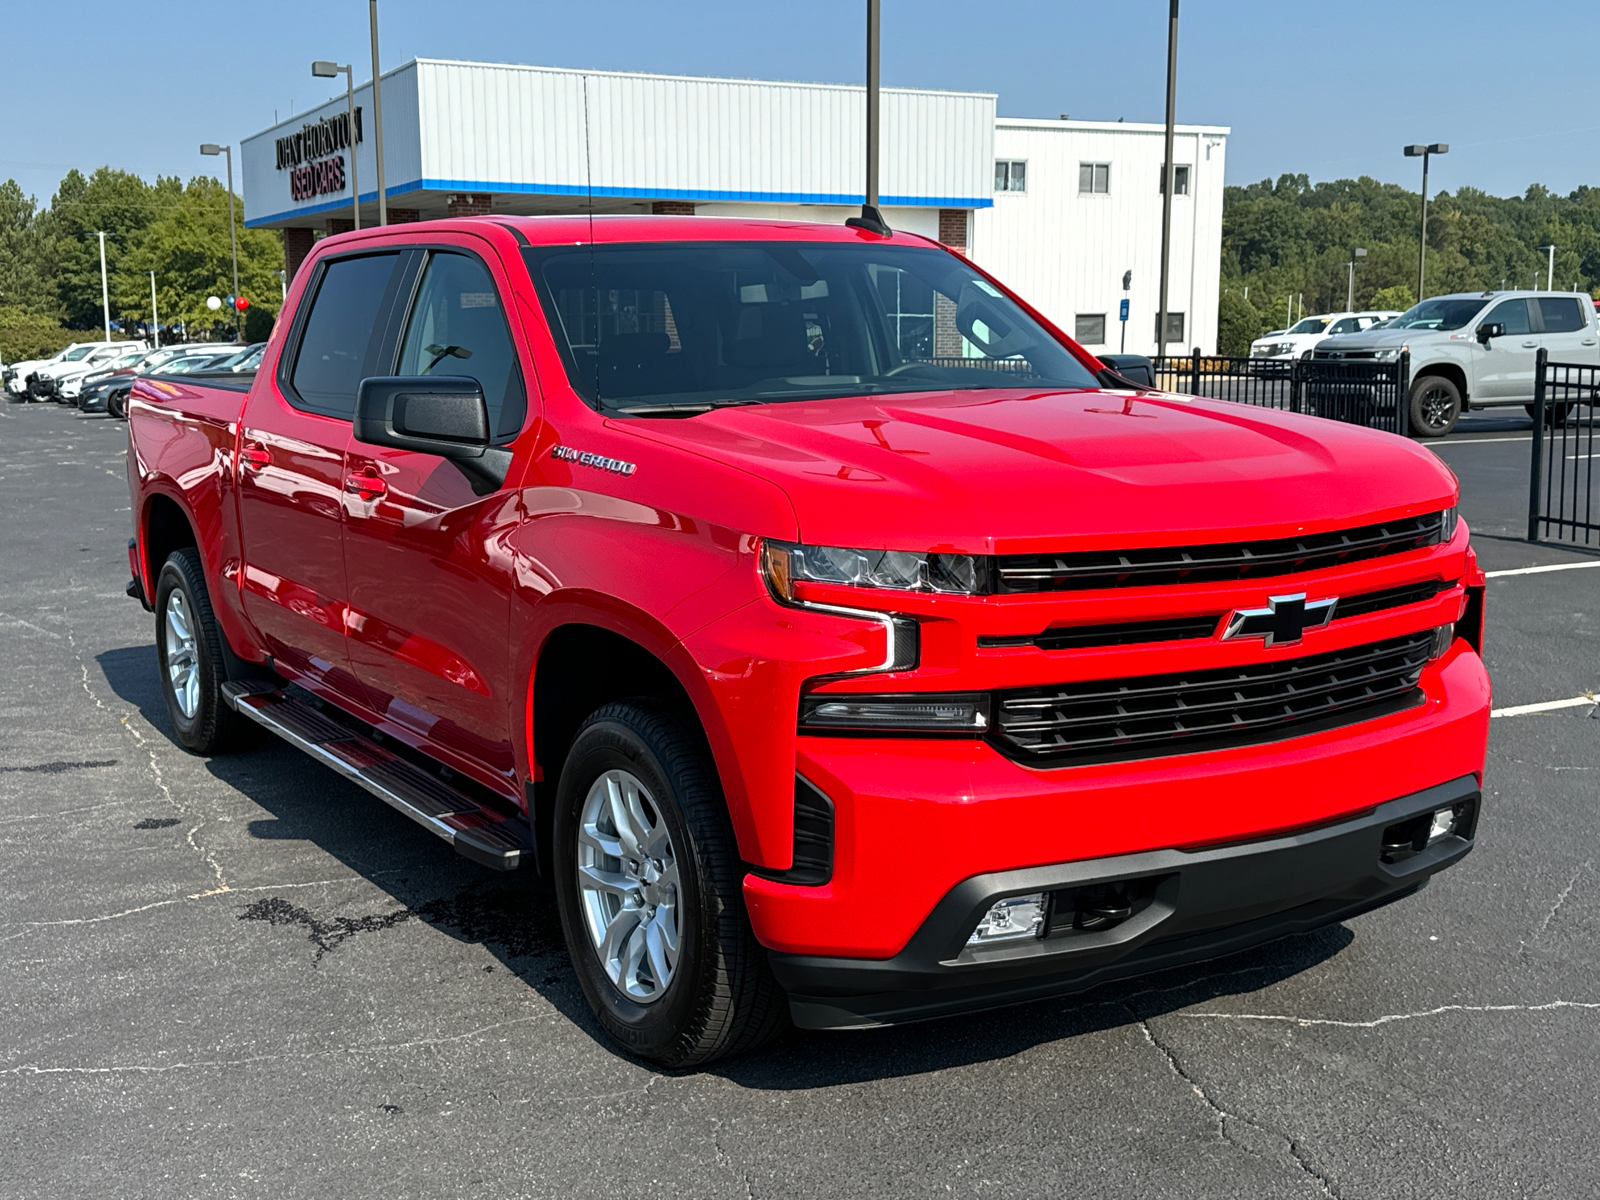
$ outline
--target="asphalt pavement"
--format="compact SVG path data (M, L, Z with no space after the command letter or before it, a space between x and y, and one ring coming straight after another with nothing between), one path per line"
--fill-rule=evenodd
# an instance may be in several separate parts
M619 1056L601 1038L569 970L552 903L517 878L479 869L369 795L279 743L208 762L172 742L157 684L152 618L124 596L129 520L122 423L52 406L1 404L0 418L0 1197L860 1197L864 1196L1323 1197L1569 1197L1600 1192L1600 722L1592 705L1494 720L1477 851L1414 898L1314 934L1075 998L906 1028L845 1034L796 1034L772 1050L695 1073L664 1074ZM1500 707L1567 699L1600 687L1600 566L1491 579L1485 647ZM1463 509L1488 570L1600 561L1600 555L1524 543L1529 423L1518 417L1469 418L1437 451L1463 480Z

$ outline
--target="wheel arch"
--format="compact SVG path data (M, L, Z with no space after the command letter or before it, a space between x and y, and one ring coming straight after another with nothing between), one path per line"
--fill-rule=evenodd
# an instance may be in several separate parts
M1447 361L1439 361L1426 364L1413 373L1408 393L1412 389L1425 378L1437 376L1444 378L1456 387L1461 397L1463 413L1470 409L1471 394L1466 372L1459 364Z

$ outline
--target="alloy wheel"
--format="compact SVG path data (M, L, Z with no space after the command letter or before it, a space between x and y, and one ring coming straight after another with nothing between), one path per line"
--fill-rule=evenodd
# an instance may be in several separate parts
M633 1002L647 1005L664 995L675 974L682 939L678 860L662 814L644 784L629 771L614 769L602 773L590 787L582 807L577 836L577 883L585 926L600 963L613 984Z
M1456 398L1449 389L1437 386L1430 386L1422 394L1420 408L1425 426L1431 430L1441 430L1448 426Z
M200 664L193 627L182 590L174 589L168 597L165 614L165 666L178 707L186 719L193 720L200 707Z

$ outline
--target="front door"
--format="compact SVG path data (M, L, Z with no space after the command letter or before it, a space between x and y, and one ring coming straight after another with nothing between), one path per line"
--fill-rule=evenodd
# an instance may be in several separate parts
M1502 324L1506 330L1502 336L1491 338L1486 345L1478 345L1473 356L1476 380L1473 400L1487 402L1528 401L1532 399L1536 356L1539 343L1533 329L1528 299L1512 299L1501 302L1480 318L1478 324Z
M520 712L520 691L512 679L508 651L511 581L504 545L518 523L517 479L508 477L501 487L471 481L454 463L434 455L351 442L344 470L356 490L345 493L345 554L350 583L349 645L352 662L374 712L403 728L435 756L507 792L514 791L513 712ZM465 248L431 250L402 332L395 375L473 377L484 391L497 444L506 444L521 431L527 412L526 390L500 297L505 294L483 259Z
M285 353L293 356L265 386L254 389L241 426L238 468L243 557L241 576L244 609L277 664L312 687L351 697L358 695L345 646L347 588L342 543L345 458L357 385L366 373L377 320L401 256L389 253L322 262L307 292L311 308Z

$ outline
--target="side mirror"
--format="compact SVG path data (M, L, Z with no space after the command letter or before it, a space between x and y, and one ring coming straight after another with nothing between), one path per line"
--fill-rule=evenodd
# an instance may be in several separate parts
M1489 341L1493 338L1505 336L1505 326L1501 323L1485 323L1478 326L1476 332L1477 341L1487 348Z
M456 464L472 483L475 493L482 495L503 485L511 457L509 450L493 447L488 407L479 382L471 377L371 377L360 381L352 430L356 442L440 456Z
M1106 368L1098 373L1102 386L1110 388L1122 388L1133 387L1153 389L1155 385L1153 365L1148 357L1139 355L1107 354L1097 356Z

